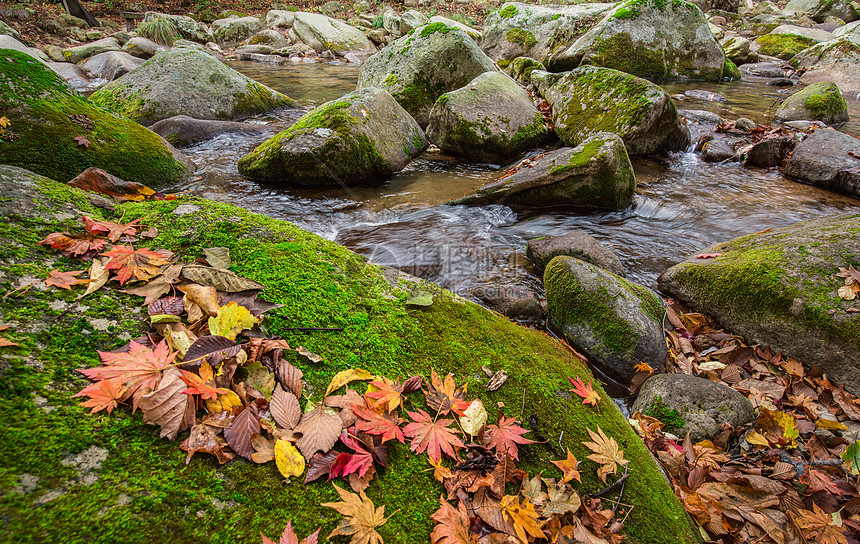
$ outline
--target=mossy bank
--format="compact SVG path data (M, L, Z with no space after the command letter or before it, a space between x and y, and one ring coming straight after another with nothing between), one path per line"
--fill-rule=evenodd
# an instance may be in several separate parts
M483 399L495 418L501 401L508 415L536 413L548 442L585 460L586 428L600 427L616 438L632 466L623 501L634 505L624 527L629 542L695 542L700 539L644 446L602 390L599 411L567 393L567 376L591 376L566 347L538 332L525 329L434 286L387 272L345 249L285 222L269 219L229 205L193 199L118 206L112 213L93 207L81 192L4 167L0 172L5 202L0 202L1 280L4 293L46 276L51 268L78 269L83 267L35 244L48 233L76 225L79 210L103 218L140 219L160 232L151 245L173 250L187 260L200 255L202 247L229 247L236 272L266 284L261 297L285 305L267 314L267 331L326 357L321 364L292 359L304 372L311 398L318 398L335 372L357 366L392 377L450 371ZM144 425L140 416L120 408L111 415L90 415L69 396L86 383L72 369L98 365L97 350L115 349L147 327L138 297L103 290L75 304L76 293L31 287L0 300L0 321L13 327L4 334L21 346L0 350L0 430L4 438L0 443L0 542L257 542L260 532L277 535L290 519L299 534L307 534L321 525L326 536L341 516L319 503L337 499L331 483L285 482L272 464L257 466L238 460L220 467L213 457L198 455L187 465L177 443L159 439L157 428ZM386 543L427 543L442 489L433 479L426 459L398 446L391 450L389 466L372 481L367 494L392 517L379 529ZM548 461L556 458L543 444L528 447L523 465L533 474L560 475ZM486 393L480 366L506 370L510 378L498 392ZM592 462L582 461L582 493L603 488ZM426 308L407 306L404 301L417 289L433 292L434 303ZM342 332L304 335L286 328L293 327L344 327ZM100 460L99 468L81 460L84 451Z

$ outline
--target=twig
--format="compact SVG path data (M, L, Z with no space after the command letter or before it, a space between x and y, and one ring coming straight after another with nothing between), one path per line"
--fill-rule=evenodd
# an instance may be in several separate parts
M562 429L560 436L559 435L558 446L560 450L562 447L562 441L564 432Z
M603 489L595 493L589 495L590 498L598 498L603 496L611 492L618 487L623 485L627 479L629 475L629 469L626 469L624 474L617 480ZM623 486L622 488L622 494L623 492ZM619 500L621 498L619 495Z
M784 450L779 450L779 454L780 460L791 465L795 468L798 479L806 474L806 465L813 466L833 466L842 467L843 463L843 459L834 459L814 460L807 462L796 461L789 456Z
M622 481L621 488L619 495L612 510L613 510L613 515L616 513L621 503L622 498L624 494L626 486L626 481L629 471L629 463L625 467L625 473L620 480Z
M526 392L524 388L523 390L522 401L520 417L521 421L523 418L525 402L525 394Z
M324 327L290 327L281 330L293 331L306 332L318 331L327 332L341 332L345 329L342 327L332 327L328 328Z

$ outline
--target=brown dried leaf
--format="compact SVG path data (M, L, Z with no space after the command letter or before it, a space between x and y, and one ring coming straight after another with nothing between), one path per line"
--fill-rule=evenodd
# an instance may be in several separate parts
M302 433L302 437L296 442L296 446L308 460L318 451L328 452L333 447L340 435L342 427L340 416L325 413L321 404L312 410L303 414L299 423L293 430L298 433Z
M284 391L279 383L273 391L269 408L272 415L276 422L282 427L286 429L292 429L297 425L301 418L301 408L297 399L293 393Z
M192 457L196 452L208 453L215 456L221 465L231 460L235 457L234 453L228 450L224 451L227 446L226 442L218 433L214 428L204 424L196 424L191 429L189 437L181 444L180 448L188 453L186 460L186 465L189 464Z
M236 453L249 460L255 451L251 443L252 435L260 433L261 428L258 410L256 403L251 403L243 409L243 411L234 418L233 423L229 428L224 430L224 435L227 442Z
M184 394L187 384L183 381L181 372L175 366L165 370L157 389L142 396L139 405L140 409L144 412L144 422L161 426L160 436L171 440L175 439L178 433L191 427L196 421L196 402L193 396Z

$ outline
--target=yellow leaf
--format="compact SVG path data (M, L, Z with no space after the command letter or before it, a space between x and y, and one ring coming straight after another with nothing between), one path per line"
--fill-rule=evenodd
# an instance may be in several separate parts
M233 406L242 406L242 401L234 391L229 391L225 394L219 394L215 400L206 400L205 403L207 411L211 414L215 414L224 411L232 410Z
M517 496L505 495L501 501L500 506L504 515L513 525L517 536L523 544L528 544L528 535L537 538L545 538L545 533L541 529L537 521L539 517L533 506L528 499L524 499L521 506Z
M616 474L619 465L626 465L630 461L623 458L623 451L619 449L618 445L614 438L608 437L598 425L598 433L593 432L591 429L586 429L594 442L584 442L583 445L587 447L595 453L587 458L601 465L598 471L598 475L605 484L606 478L608 474Z
M256 325L260 320L252 315L249 310L233 301L221 307L215 317L210 317L208 321L210 333L214 335L221 335L233 341L239 333Z
M288 480L292 476L300 476L305 471L305 459L297 449L289 442L285 440L277 440L275 447L275 459L277 467L281 474Z
M468 408L464 411L464 415L459 419L462 429L472 437L477 435L482 427L486 424L488 415L486 410L480 399L473 400Z
M817 428L829 430L848 430L848 428L842 423L836 420L832 420L823 418L819 418L815 423Z
M336 374L329 385L324 396L327 396L334 391L347 384L353 381L360 381L373 379L373 375L369 372L362 369L356 368L342 371Z
M4 129L12 125L11 124L11 123L7 117L3 116L1 117L0 118L0 133L2 133L2 129Z
M777 410L773 411L762 406L761 413L756 421L755 430L763 434L766 439L773 445L778 447L793 448L798 447L795 439L800 436L794 418L791 414Z
M359 495L344 490L337 486L333 486L343 501L334 503L323 503L322 506L333 508L345 517L328 537L342 535L351 536L350 544L383 544L382 536L375 529L388 521L384 516L385 505L377 508L362 490Z
M770 445L767 439L759 433L753 429L748 432L745 438L748 443L754 445L765 447L769 447Z

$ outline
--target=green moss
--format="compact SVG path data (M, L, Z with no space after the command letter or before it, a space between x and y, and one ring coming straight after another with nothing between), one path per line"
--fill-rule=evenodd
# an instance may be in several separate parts
M837 86L829 82L819 82L809 86L798 93L798 98L802 99L803 105L811 115L810 119L834 119L842 115L846 115L847 109L847 104L842 94Z
M506 69L510 66L511 62L511 60L507 59L499 59L501 60L497 61L498 66L502 69Z
M392 72L391 74L390 72L382 82L383 85L387 87L394 85L399 81L399 77L396 73Z
M507 30L505 36L508 42L520 45L525 50L527 50L534 46L537 42L535 37L531 32L518 28Z
M641 77L657 81L666 80L670 74L663 55L661 51L637 47L628 33L617 33L606 39L598 38L594 43L593 52L589 57L588 62L593 65L610 68L626 72Z
M0 163L24 167L43 175L65 181L71 179L90 166L96 166L124 179L154 185L161 185L179 180L186 172L185 166L175 160L171 153L158 136L129 120L121 119L99 107L69 88L61 78L32 57L12 50L2 50L0 57L0 108L11 122L11 126L5 129L0 146ZM90 143L86 146L77 145L72 139L81 135Z
M425 25L421 30L420 37L426 37L432 34L437 33L446 34L451 31L457 30L456 28L449 26L443 22L436 22Z
M599 139L594 139L584 144L579 151L571 157L567 163L555 166L549 170L551 174L563 174L575 170L579 170L593 160L601 158L605 153L598 153L603 145L604 141Z
M639 17L641 9L648 6L655 8L662 11L669 6L673 9L677 10L684 9L696 9L693 4L680 0L672 0L670 5L664 0L630 0L622 5L615 13L614 18L625 20L634 20Z
M734 62L727 58L726 59L722 76L723 79L729 81L739 81L741 78L741 74L737 66Z
M663 401L662 397L657 396L644 412L644 414L657 419L664 423L666 430L670 432L684 428L686 423L675 408L669 409Z
M774 56L784 60L789 60L795 55L815 44L816 42L809 38L793 34L768 34L757 39L756 42L759 46L760 53L764 55Z
M497 12L499 16L503 19L511 18L517 15L518 11L517 7L511 4L508 4L501 9Z

